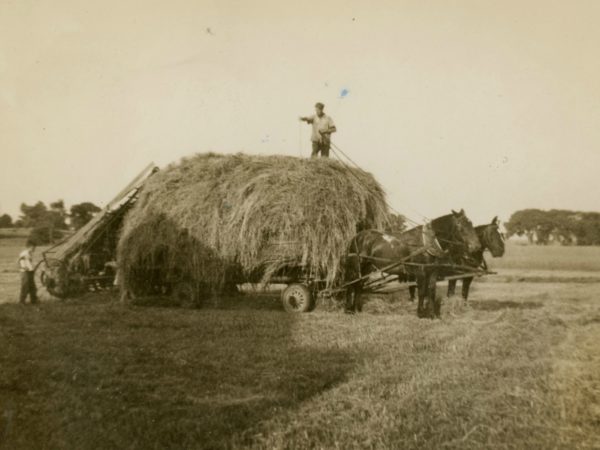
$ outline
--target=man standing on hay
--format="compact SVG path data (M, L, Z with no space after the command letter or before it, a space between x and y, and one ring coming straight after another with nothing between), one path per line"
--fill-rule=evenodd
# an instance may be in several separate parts
M331 142L331 134L337 131L332 118L324 113L324 104L319 102L315 104L316 115L306 117L300 117L300 120L312 124L312 133L311 137L312 145L312 152L311 157L316 157L320 153L322 157L329 157L329 154Z

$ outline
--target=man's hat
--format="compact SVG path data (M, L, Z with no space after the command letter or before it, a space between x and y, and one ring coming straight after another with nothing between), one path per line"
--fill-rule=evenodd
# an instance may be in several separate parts
M315 107L320 108L318 109L323 109L325 105L323 103L317 102L315 105Z

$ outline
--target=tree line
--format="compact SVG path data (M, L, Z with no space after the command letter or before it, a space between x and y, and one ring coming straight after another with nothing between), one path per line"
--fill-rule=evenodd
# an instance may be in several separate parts
M563 245L600 245L600 212L586 212L566 210L555 210L525 209L514 212L505 224L507 236L526 236L531 244L546 245L552 243L559 243Z
M31 205L22 203L20 207L21 215L15 222L10 215L4 214L0 216L0 228L11 228L16 227L31 228L30 238L39 245L43 245L53 243L60 239L70 230L77 230L91 220L94 215L101 210L98 206L90 202L84 202L72 205L68 211L63 200L58 200L47 205L41 201Z

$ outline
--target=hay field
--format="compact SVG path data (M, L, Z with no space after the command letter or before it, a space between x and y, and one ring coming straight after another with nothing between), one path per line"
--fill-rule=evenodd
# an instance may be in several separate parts
M488 262L493 268L500 269L531 270L572 271L600 272L600 247L554 246L541 246L519 245L514 243L508 242L506 246L506 257L497 259L487 258Z
M115 303L109 296L90 296L76 301L44 303L38 308L10 304L0 305L0 448L219 448L238 447L261 448L600 448L600 310L598 306L598 282L507 282L490 280L474 284L472 306L464 309L459 302L445 302L442 321L417 320L414 307L401 296L373 298L362 315L354 316L316 311L305 315L286 315L273 295L221 300L217 305L201 310L140 307ZM19 247L0 242L2 269ZM13 285L0 287L2 296L15 290ZM5 271L1 283L14 283Z

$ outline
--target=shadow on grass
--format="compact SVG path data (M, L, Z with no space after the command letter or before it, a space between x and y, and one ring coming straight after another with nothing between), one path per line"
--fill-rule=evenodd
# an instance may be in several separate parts
M201 307L187 309L192 310L231 310L229 311L240 310L273 311L283 311L283 307L280 298L279 294L266 294L258 293L256 294L243 294L231 296L221 296L204 300ZM173 304L173 301L168 297L144 297L135 300L134 305L147 308L166 308L185 309Z
M195 310L135 307L106 303L67 303L42 304L38 310L11 305L0 306L0 322L3 326L0 359L0 414L3 418L4 448L222 448L252 441L251 430L261 423L344 381L356 363L358 355L325 345L308 332L295 329L296 316L280 312L260 310Z
M483 301L469 301L469 304L473 309L485 311L495 311L503 309L537 309L543 307L543 303L539 302L529 301L518 302L512 301L487 300Z

